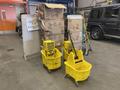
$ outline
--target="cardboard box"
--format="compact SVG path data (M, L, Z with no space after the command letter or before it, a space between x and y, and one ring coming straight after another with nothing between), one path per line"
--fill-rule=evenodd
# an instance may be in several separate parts
M53 4L43 3L45 4L41 4L38 6L38 10L39 16L43 19L63 19L64 17L64 9L66 9L66 7L64 5L60 4Z

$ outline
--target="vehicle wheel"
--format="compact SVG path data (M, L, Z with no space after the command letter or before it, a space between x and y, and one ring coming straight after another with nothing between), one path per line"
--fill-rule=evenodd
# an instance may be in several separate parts
M103 39L104 35L103 37L103 33L99 27L96 27L92 28L91 34L91 38L95 40Z

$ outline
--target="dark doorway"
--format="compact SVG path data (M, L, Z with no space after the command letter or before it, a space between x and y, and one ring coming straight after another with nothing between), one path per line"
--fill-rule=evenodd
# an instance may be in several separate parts
M78 8L78 0L75 0L75 7Z

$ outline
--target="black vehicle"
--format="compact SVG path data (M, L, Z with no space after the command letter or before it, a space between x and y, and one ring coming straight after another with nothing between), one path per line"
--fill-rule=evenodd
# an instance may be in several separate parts
M101 39L105 38L104 37L104 36L108 36L118 38L120 38L120 4L115 4L111 5L102 7L96 7L91 10L88 21L88 31L90 32L91 36L91 38L96 40Z

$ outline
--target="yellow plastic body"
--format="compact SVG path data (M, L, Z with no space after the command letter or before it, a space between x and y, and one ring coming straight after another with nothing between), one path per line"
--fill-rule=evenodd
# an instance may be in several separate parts
M56 53L54 54L56 55L48 56L46 55L45 50L41 50L42 55L42 59L43 65L45 65L46 66L48 70L52 70L57 69L61 67L61 56L62 56L61 52L57 49L56 48L54 49Z
M63 51L64 49L64 60L66 61L69 55L68 51L64 48Z
M55 41L49 40L47 40L43 42L43 49L47 51L50 51L54 49L55 47Z
M64 60L66 61L70 53L69 52L70 48L71 50L71 42L69 41L64 41L64 50L63 48L64 52Z
M68 57L67 61L65 63L65 69L66 75L68 75L72 77L76 82L81 81L83 81L87 79L90 75L91 70L92 66L91 64L84 60L83 52L80 50L77 51L78 59L74 59L75 56L73 52L72 51Z

